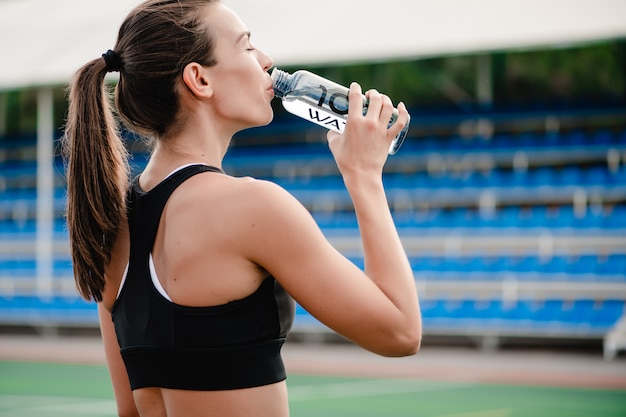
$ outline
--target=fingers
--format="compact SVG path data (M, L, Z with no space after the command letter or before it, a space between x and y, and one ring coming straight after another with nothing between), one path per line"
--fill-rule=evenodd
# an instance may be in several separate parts
M408 111L404 103L400 102L397 107L398 116L395 122L389 129L389 133L392 137L396 137L408 123L409 117Z
M379 118L381 123L386 123L385 127L388 127L391 118L394 110L392 100L387 96L382 94L382 103L383 103Z
M360 85L356 82L352 82L349 89L348 98L349 102L348 111L348 117L356 118L363 115L363 107L362 90Z
M387 130L394 111L393 103L387 95L381 94L376 90L370 90L366 93L366 97L368 97L369 103L367 114L367 116L382 124Z
M327 133L327 140L329 144L333 141L342 136L341 135L341 134L337 132L332 130L328 130Z
M379 118L383 104L383 97L376 89L372 89L367 91L365 95L368 99L368 107L366 117L370 118L375 120Z
M363 93L361 87L358 83L354 82L350 84L349 95L349 100L348 117L354 120L360 118L369 119L371 123L378 125L382 129L386 130L388 138L395 138L408 123L409 115L404 103L399 103L396 111L390 98L374 89L369 90L364 94L367 99L367 104L364 115ZM395 120L392 126L388 126L393 116Z

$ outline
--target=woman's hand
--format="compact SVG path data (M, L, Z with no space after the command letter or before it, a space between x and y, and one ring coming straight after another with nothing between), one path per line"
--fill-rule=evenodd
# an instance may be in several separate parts
M369 90L365 95L369 101L367 112L363 114L362 90L359 84L353 82L350 86L348 116L344 132L340 134L329 130L327 137L331 151L343 176L374 174L380 176L384 165L388 156L388 152L392 142L408 122L408 113L404 103L399 103L398 108L399 117L396 122L388 128L393 111L393 104L389 98L375 90Z

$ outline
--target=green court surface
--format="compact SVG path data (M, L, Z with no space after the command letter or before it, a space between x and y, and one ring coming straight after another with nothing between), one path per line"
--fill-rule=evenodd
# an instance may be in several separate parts
M626 417L626 391L611 390L476 384L403 379L367 379L290 375L289 381L291 417L503 417ZM0 417L115 417L115 406L106 368L102 366L9 362L0 362Z

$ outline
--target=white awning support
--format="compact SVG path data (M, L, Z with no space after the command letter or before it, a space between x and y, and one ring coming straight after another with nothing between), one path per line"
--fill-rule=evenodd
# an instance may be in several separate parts
M54 208L54 164L53 149L54 135L53 106L53 93L52 88L39 88L37 95L37 176L36 235L36 253L37 293L40 298L47 298L53 295L53 230Z

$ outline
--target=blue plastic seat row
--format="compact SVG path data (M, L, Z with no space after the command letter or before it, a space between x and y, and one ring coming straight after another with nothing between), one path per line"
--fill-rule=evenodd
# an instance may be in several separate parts
M0 277L18 278L22 277L31 278L37 275L37 261L34 259L0 259ZM54 259L52 267L53 269L53 276L58 277L69 277L73 276L73 269L71 260L67 259Z
M539 205L530 207L510 206L498 208L493 215L483 215L475 209L469 208L460 208L444 210L434 209L427 211L394 211L394 219L398 227L437 228L548 228L552 229L569 228L594 228L614 230L626 229L626 205L618 205L608 208L590 208L578 215L572 206L558 206L550 207ZM320 216L321 225L330 227L343 219L350 220L350 215L338 213L338 221L327 216Z
M626 254L612 254L607 256L590 255L574 256L555 256L545 260L535 256L472 256L456 257L434 256L409 256L409 261L416 278L428 282L440 281L469 282L487 281L496 282L512 279L523 282L560 282L564 283L573 282L598 283L626 283ZM362 255L349 255L350 260L361 268L365 267Z
M555 233L572 230L585 231L583 230L595 231L600 230L604 233L618 234L626 232L626 205L617 205L613 207L589 208L579 217L572 206L533 206L529 207L509 206L497 209L493 215L484 216L474 208L439 209L408 211L398 210L394 212L393 217L398 228L407 230L415 228L423 229L421 233L431 232L439 233L441 229L468 229L476 232L493 233L494 229L499 229L498 233L516 231L516 233L531 231L538 228L550 230ZM322 210L311 213L325 232L332 233L336 230L353 230L355 234L358 226L354 212L337 210ZM34 239L36 232L36 219L6 218L0 221L0 240L23 239ZM67 239L67 226L64 218L54 218L53 233L57 239ZM324 194L318 194L315 199L324 202ZM333 205L336 200L333 195L328 198Z
M72 297L55 296L48 298L41 298L34 295L22 296L0 296L0 323L13 324L18 324L27 323L31 324L44 323L64 325L96 325L98 321L96 304L92 302L88 302L78 296Z
M494 331L501 333L547 334L602 335L615 325L625 311L625 301L617 299L596 300L588 299L565 300L561 299L533 300L471 299L422 299L420 304L425 332L441 330L483 333ZM320 323L305 310L297 304L294 328L321 327Z
M589 255L584 255L576 257L557 256L544 260L536 256L514 257L501 256L433 257L425 256L421 257L411 256L409 260L413 270L418 275L427 274L438 279L464 279L468 280L479 279L501 279L503 273L514 273L520 279L538 279L531 274L543 274L541 279L563 279L566 273L568 279L589 280L602 280L626 282L626 254L612 254L607 256ZM36 275L37 269L36 259L0 259L0 277L32 277ZM54 259L53 264L53 276L63 277L72 276L72 265L70 259ZM363 268L363 257L351 257L352 262Z
M543 186L560 187L583 186L601 186L622 185L626 184L626 167L622 167L616 172L612 172L605 166L596 166L584 168L572 166L561 168L543 167L522 171L495 169L486 173L475 171L457 173L431 174L424 172L420 172L408 174L390 173L385 174L384 179L385 184L388 189L407 189L478 188L535 187ZM269 179L288 189L307 189L323 191L329 189L344 189L342 178L338 175L324 175L318 176L288 178L274 177Z
M0 202L7 202L11 203L17 200L18 201L24 200L25 201L36 201L37 197L37 190L34 188L16 188L12 189L6 189L0 193ZM64 200L66 195L66 191L64 187L55 187L53 195L55 199Z
M477 149L481 150L514 149L514 150L525 149L559 148L611 146L626 146L626 131L614 131L607 129L600 129L587 132L579 130L561 133L537 133L527 132L516 134L497 133L491 138L474 137L466 138L460 136L409 138L404 145L408 150L431 151L443 152L453 150L468 150Z
M461 320L481 320L486 322L492 320L497 321L499 325L512 325L516 322L540 326L544 324L557 324L563 326L587 326L605 331L615 324L624 313L625 300L613 299L603 300L579 299L571 301L559 299L539 300L517 300L509 301L498 299L483 300L469 299L458 300L444 299L431 300L421 300L420 304L426 328L429 323L436 324L438 320L445 320L451 325L457 320L459 325L466 324Z
M584 227L617 229L626 228L626 204L604 207L590 207L581 213L577 213L576 209L570 205L555 206L549 207L541 205L527 207L513 206L503 207L496 211L494 218L485 220L485 227L493 222L502 226L511 227L517 225L521 227L542 227L553 228L566 227L573 228Z
M497 272L556 274L566 274L578 276L587 275L596 275L613 276L626 282L626 254L613 254L606 256L591 255L571 256L555 256L544 260L537 256L523 256L519 257L499 256L437 257L417 257L413 256L409 258L412 267L415 272L450 272L461 273L484 272L492 273Z
M15 160L0 162L0 178L6 180L31 178L32 180L36 180L37 168L37 161L34 159L26 159L24 160ZM63 175L64 169L64 164L61 158L55 158L53 167L54 173L60 177Z
M621 167L615 172L610 171L606 165L598 165L589 167L567 166L562 168L546 167L532 168L527 170L494 169L487 172L472 171L453 173L430 174L426 172L421 172L408 174L385 174L385 183L387 187L404 189L427 188L467 188L530 187L549 186L553 187L578 186L622 185L626 183L626 167ZM307 179L308 183L304 183L303 186L310 184L314 186L319 186ZM341 178L337 178L338 184Z
M22 217L30 217L36 212L37 204L37 193L35 189L13 189L0 192L0 219L10 218L15 216ZM65 198L66 193L64 188L55 188L53 196L53 208L54 212L60 214L64 212L66 204Z
M9 219L0 220L0 240L3 234L8 235L20 234L31 235L35 234L37 230L37 223L35 219L28 219L24 220L20 219L13 219L9 218ZM55 235L62 236L66 235L67 231L67 225L64 218L55 218L53 224L53 232Z

